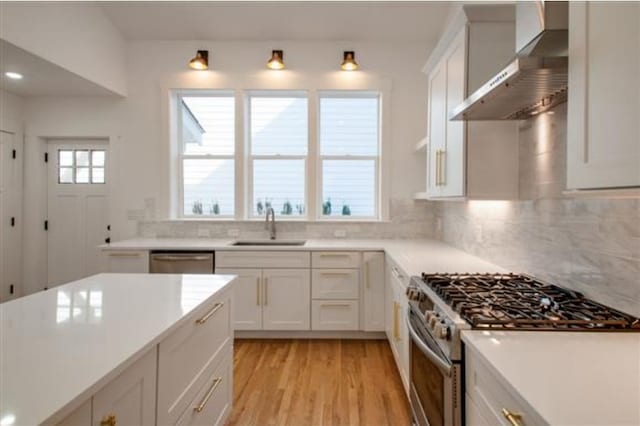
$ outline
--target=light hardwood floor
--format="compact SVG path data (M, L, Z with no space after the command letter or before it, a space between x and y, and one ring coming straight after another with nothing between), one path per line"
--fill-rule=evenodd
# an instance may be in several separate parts
M267 425L311 426L322 425L405 426L410 424L410 408L387 341L383 340L236 340L234 352L234 405L227 426Z

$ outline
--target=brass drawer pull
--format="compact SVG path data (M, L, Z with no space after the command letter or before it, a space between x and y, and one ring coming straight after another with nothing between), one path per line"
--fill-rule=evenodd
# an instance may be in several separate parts
M509 422L512 426L521 426L522 415L518 413L513 413L508 410L505 408L501 409L503 415Z
M340 258L345 257L349 258L350 256L350 254L342 253L322 253L321 252L320 257L335 257Z
M256 305L259 306L260 306L260 277L256 277Z
M394 338L396 341L400 341L399 323L398 312L399 314L399 309L400 307L398 303L394 301L393 310L393 334Z
M109 255L107 256L112 257L131 258L135 257L139 257L141 254L137 252L131 252L133 253L125 252L112 252L107 254Z
M266 276L264 279L264 296L263 298L265 307L268 303L268 279Z
M104 416L100 422L100 426L116 426L117 420L115 415L113 414L109 414Z
M214 381L212 385L198 406L194 407L194 411L198 413L202 412L205 409L206 405L216 389L220 384L222 381L222 377L217 377Z
M366 288L370 288L369 275L369 262L366 262L365 264L365 268L364 272L365 276L365 282Z
M446 184L446 151L442 149L440 156L440 163L441 161L440 168L440 175L441 173L440 181L440 185L445 186Z
M351 272L321 272L320 274L323 276L329 277L334 276L349 276L353 273Z
M220 302L215 304L213 308L206 314L202 317L196 320L197 325L198 324L203 324L221 308L225 304L222 302Z
M344 303L323 303L322 302L321 307L339 307L350 308L351 306L350 304Z

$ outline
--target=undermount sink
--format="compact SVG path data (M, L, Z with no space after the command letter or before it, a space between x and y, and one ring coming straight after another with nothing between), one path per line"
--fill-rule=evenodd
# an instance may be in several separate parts
M304 240L238 240L230 244L233 246L304 246L307 242Z

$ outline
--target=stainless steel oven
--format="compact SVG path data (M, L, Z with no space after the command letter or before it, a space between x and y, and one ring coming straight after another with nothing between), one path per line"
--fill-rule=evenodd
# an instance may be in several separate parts
M419 311L414 304L410 302L410 308L406 319L410 336L410 399L415 422L419 426L462 426L461 375L461 365L459 360L452 361L442 348L442 342L431 333L429 323L425 321L424 314ZM444 335L449 332L445 330Z

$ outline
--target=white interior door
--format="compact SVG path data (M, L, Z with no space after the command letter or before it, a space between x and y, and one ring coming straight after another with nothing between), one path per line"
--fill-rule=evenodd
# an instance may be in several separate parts
M48 181L48 262L47 266L49 287L58 285L85 277L106 270L104 258L97 246L104 243L108 236L109 186L107 168L110 162L108 144L104 142L89 141L85 143L79 141L57 142L48 145L49 166Z

